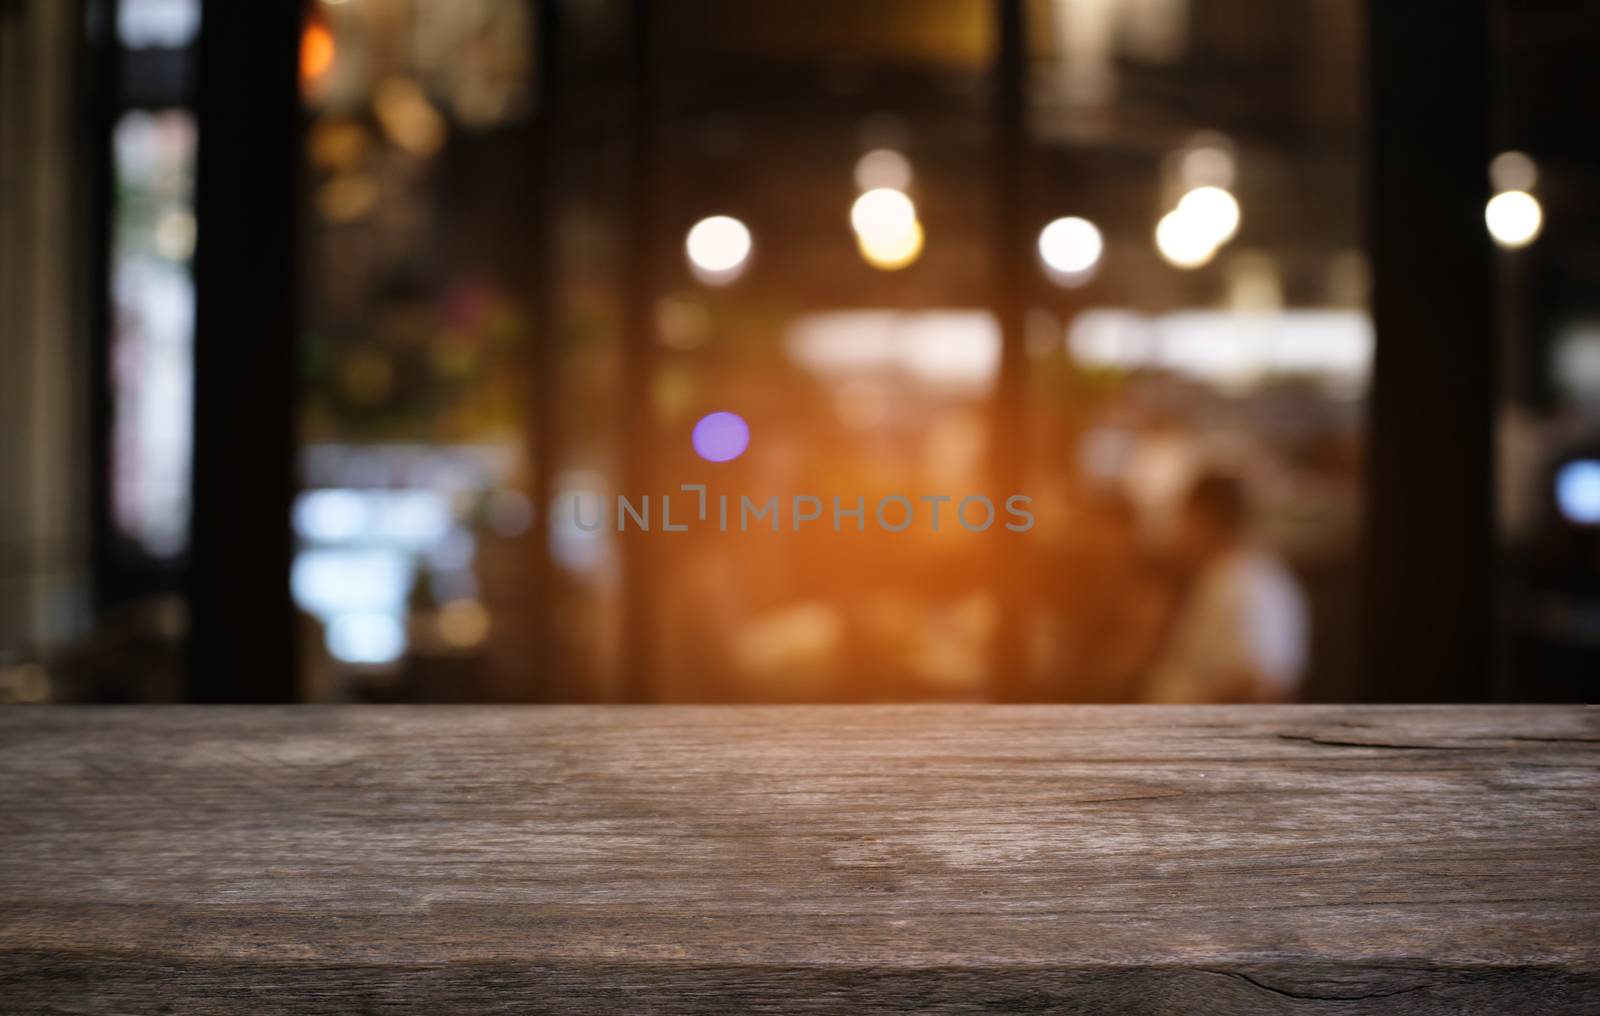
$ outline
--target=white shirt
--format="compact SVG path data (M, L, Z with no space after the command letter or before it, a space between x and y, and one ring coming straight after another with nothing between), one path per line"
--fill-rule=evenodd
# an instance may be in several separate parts
M1288 699L1297 688L1306 663L1309 626L1304 598L1295 579L1277 559L1259 550L1239 547L1205 566L1179 613L1169 643L1153 671L1146 700L1167 703L1200 703L1236 699L1247 690L1240 688L1240 678L1247 675L1264 684L1254 691L1258 697Z

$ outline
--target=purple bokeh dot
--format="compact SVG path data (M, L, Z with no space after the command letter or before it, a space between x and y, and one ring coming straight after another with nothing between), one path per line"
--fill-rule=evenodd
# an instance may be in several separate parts
M701 418L693 429L691 440L696 453L705 460L713 462L725 462L736 458L744 452L749 445L750 435L749 427L743 418L732 412L720 411L711 413Z

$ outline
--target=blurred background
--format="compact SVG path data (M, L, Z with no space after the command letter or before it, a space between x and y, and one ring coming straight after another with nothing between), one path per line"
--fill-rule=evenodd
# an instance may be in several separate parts
M1579 0L1382 4L1351 0L357 0L0 0L0 701L1593 701L1600 677L1600 171L1592 141L1600 10ZM617 531L614 497L672 494L675 518L693 512L692 485L785 505L780 530ZM871 506L888 494L1030 496L1029 532L875 525ZM792 495L866 499L868 526L790 525ZM698 421L737 413L750 437L732 457L690 440Z

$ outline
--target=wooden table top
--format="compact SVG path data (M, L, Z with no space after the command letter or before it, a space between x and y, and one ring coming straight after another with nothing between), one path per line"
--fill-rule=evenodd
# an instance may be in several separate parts
M280 707L13 708L0 710L0 1013L348 1014L551 1013L1600 1013L1600 710L1574 707L972 707Z

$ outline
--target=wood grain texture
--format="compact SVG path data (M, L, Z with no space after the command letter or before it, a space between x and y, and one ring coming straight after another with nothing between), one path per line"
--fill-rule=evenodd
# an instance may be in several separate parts
M427 708L57 708L0 710L0 1014L887 1013L1600 1014L1600 710L1538 707L1261 707Z

